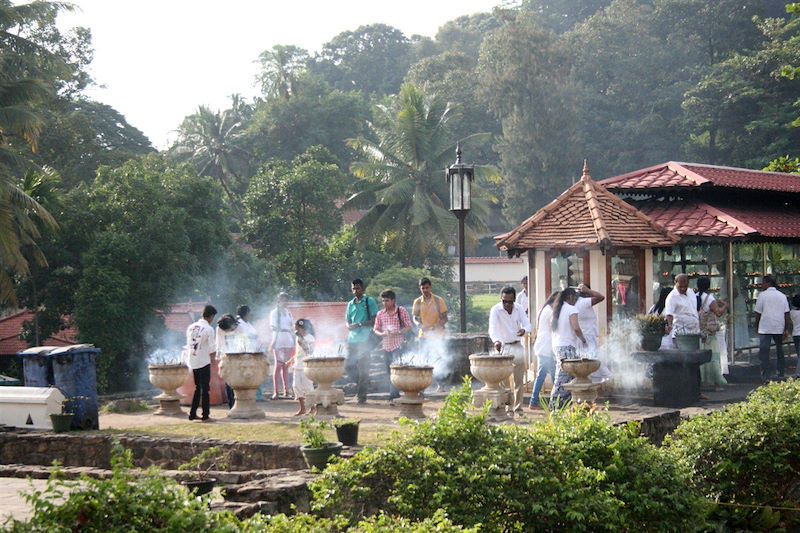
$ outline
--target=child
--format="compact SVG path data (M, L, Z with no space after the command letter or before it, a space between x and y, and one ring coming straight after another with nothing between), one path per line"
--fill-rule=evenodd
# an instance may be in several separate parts
M293 367L293 386L294 394L299 403L299 410L293 416L300 416L306 413L305 402L305 398L313 389L313 383L305 376L304 369L304 359L313 355L314 344L313 327L309 319L300 319L295 322L296 347L294 356L287 361L287 366ZM316 406L311 406L311 414L316 414Z
M792 335L796 352L798 359L798 367L795 376L796 377L800 376L800 293L793 296L791 301L793 309L790 310L790 319L793 325Z

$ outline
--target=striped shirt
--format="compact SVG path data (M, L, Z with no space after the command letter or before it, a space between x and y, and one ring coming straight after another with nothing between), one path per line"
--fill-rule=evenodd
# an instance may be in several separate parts
M381 333L388 331L398 331L411 325L410 317L407 311L401 306L397 306L395 311L391 314L384 309L379 311L375 319L374 332ZM404 339L404 335L387 335L382 338L382 350L389 352L394 352L402 346Z

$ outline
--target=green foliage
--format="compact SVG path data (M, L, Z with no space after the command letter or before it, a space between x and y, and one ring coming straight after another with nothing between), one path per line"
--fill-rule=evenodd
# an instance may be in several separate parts
M436 420L422 422L407 434L397 435L384 448L364 450L351 459L329 467L311 487L314 498L312 506L316 512L330 516L343 513L353 520L381 511L417 520L433 516L441 508L460 525L485 527L488 531L524 529L528 531L659 531L692 530L703 521L703 508L697 494L690 488L688 473L671 462L639 435L636 425L614 427L606 415L570 408L528 428L490 426L485 423L486 412L470 416L471 389L468 380L462 389L450 394Z
M179 466L178 471L187 472L191 474L192 478L199 481L207 479L211 470L225 470L228 466L230 459L230 450L224 450L217 446L212 446L193 456L191 460Z
M361 419L355 418L337 418L332 420L332 424L334 428L345 427L357 427L360 423Z
M665 440L664 446L667 453L676 460L685 464L691 469L693 484L709 499L720 504L714 511L713 517L735 530L750 529L759 531L769 529L766 525L774 520L773 511L764 509L783 507L800 508L800 486L797 475L800 464L800 434L796 431L800 420L800 382L791 380L758 388L742 403L732 405L706 416L695 417L681 424L674 433ZM800 525L800 512L780 513L780 524L787 530L796 530Z
M384 24L371 24L360 26L356 30L342 32L326 43L310 67L311 72L321 77L332 87L344 91L357 90L366 95L380 95L393 94L398 90L412 59L410 42L400 30Z
M218 532L237 531L238 521L229 513L211 512L207 498L191 498L187 491L172 480L164 477L158 469L151 469L137 476L132 472L132 453L116 444L112 456L112 476L108 479L95 479L85 476L78 480L65 480L57 469L42 490L34 490L25 496L33 514L28 522L13 521L4 525L9 532L32 532L65 533L73 531L104 533L109 531L124 532L136 532L213 531Z
M314 417L310 417L300 421L300 430L304 444L311 448L323 448L330 442L326 436L324 430L328 429L332 426L325 421L317 419Z
M324 246L328 238L335 234L341 224L341 212L334 203L344 192L344 178L326 148L314 147L294 159L291 165L275 160L266 165L252 179L245 199L246 217L244 228L245 237L258 251L259 255L270 259L304 297L313 297L320 290L318 273L324 269L324 262L316 246Z
M800 174L800 157L791 158L785 155L773 160L765 167L761 170L775 172L796 173Z

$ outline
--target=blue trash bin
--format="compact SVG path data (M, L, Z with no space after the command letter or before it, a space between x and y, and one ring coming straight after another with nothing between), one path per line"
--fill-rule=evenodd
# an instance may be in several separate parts
M73 429L99 429L96 374L96 358L102 351L90 344L79 344L53 350L49 355L53 362L54 385L60 390L70 402L70 407L74 410Z
M54 378L52 360L48 354L57 348L53 346L38 346L29 348L18 353L17 356L22 359L23 367L23 374L25 386L30 387L46 387L54 385Z

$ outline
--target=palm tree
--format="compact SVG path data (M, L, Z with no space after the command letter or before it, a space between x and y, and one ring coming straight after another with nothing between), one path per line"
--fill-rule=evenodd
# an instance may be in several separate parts
M413 262L423 265L432 252L444 253L447 243L452 241L457 228L457 220L449 210L449 193L445 178L445 170L454 160L456 144L447 125L453 111L446 101L436 96L428 97L413 85L405 85L401 89L394 106L379 108L378 123L371 126L378 143L362 138L350 140L348 144L362 154L364 160L351 164L351 170L358 179L357 191L345 204L345 208L367 209L366 213L355 225L356 233L360 241L380 239ZM484 221L488 215L488 205L477 184L473 192L473 208L467 220L469 238L474 239L475 233L485 229ZM487 140L489 134L475 134L461 140L465 143ZM493 172L493 168L477 166L476 175L486 177Z
M298 92L298 79L300 74L305 71L309 57L307 51L294 45L275 45L272 49L262 52L259 57L262 71L257 77L262 87L262 93L268 98L279 98L288 99Z
M179 138L169 152L179 160L188 161L196 167L200 175L209 176L217 179L227 195L236 216L241 222L241 195L246 187L244 181L248 175L251 155L242 145L246 131L246 122L252 112L251 107L238 95L232 95L230 108L221 112L214 112L204 106L200 106L197 112L185 118L179 129Z

